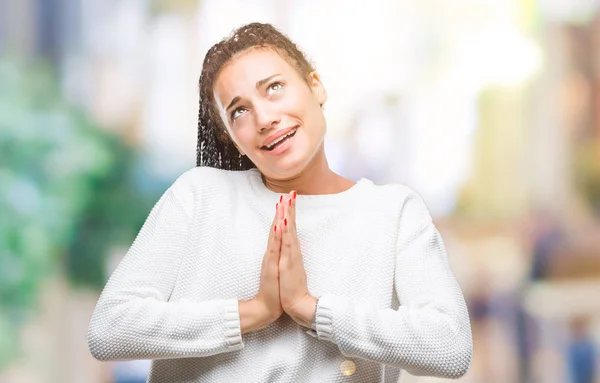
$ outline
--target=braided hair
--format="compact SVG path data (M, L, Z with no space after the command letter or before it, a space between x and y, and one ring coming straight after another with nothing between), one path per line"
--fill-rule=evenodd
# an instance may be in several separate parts
M264 48L273 50L282 56L308 83L308 75L314 70L313 66L296 45L287 37L270 24L251 23L234 30L229 36L211 47L206 54L199 80L199 104L198 127L197 154L196 166L205 166L228 170L246 170L257 167L247 156L242 156L234 145L227 133L214 101L213 90L214 83L221 69L238 53L254 48Z

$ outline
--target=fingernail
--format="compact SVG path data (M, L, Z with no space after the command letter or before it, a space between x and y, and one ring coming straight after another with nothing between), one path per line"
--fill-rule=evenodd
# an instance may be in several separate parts
M276 209L278 209L278 207L279 203L276 204Z
M291 199L287 202L289 202L289 206L293 205L292 204L292 199Z
M280 201L279 202L281 203L283 199L283 195L280 196Z
M293 198L295 199L297 195L296 191L293 191Z
M278 231L277 230L277 226L275 224L274 228L274 232Z
M284 218L284 225L287 226L287 220L288 219Z

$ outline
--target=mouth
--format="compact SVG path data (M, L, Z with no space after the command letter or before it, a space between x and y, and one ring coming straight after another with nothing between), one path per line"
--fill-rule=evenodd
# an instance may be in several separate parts
M294 136L297 131L298 127L296 127L288 133L269 144L261 147L261 150L270 151L272 151L277 148L286 143L290 138Z

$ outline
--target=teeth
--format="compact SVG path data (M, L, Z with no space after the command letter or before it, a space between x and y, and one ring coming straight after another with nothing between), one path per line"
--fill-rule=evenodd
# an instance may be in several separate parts
M287 134L274 141L274 142L266 146L269 150L270 149L278 143L290 136L294 134L296 132L297 128L295 128Z

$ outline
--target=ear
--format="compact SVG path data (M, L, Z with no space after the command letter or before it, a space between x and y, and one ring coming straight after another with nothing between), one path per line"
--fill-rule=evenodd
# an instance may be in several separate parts
M327 98L327 92L321 80L319 75L315 72L311 72L309 75L309 84L313 93L316 97L318 102L321 106L326 102Z

